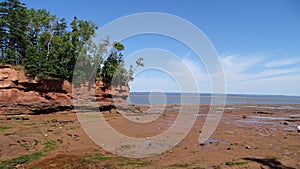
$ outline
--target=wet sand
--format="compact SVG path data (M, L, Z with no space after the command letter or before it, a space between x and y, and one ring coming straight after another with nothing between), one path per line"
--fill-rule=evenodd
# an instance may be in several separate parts
M200 111L194 114L197 118L196 122L187 136L177 145L168 151L160 154L153 154L152 157L137 159L121 157L105 151L93 142L83 130L74 111L69 111L52 114L38 115L6 116L2 115L0 119L0 155L1 165L4 166L18 157L39 152L43 154L36 158L14 163L18 168L29 168L33 167L42 168L259 168L278 168L295 169L300 168L300 134L297 130L297 127L300 123L300 105L256 105L246 104L244 105L227 105L217 128L213 134L205 143L199 144L198 139L200 134L209 109L209 105L200 105ZM176 119L180 105L168 105L164 112L154 122L147 124L142 124L131 122L124 118L115 110L105 111L101 112L112 127L113 126L119 132L128 136L137 138L154 136L168 129ZM139 105L134 108L146 113L150 106L143 105ZM50 143L53 147L49 148Z

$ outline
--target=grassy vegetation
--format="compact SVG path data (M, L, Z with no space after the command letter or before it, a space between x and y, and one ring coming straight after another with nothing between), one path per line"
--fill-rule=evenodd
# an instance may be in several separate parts
M92 159L98 161L104 161L111 160L115 157L104 156L106 155L96 153L96 154L92 156Z
M55 135L59 135L63 132L59 130L55 131L52 133Z
M231 161L229 162L224 163L229 166L239 166L248 164L250 162L244 162L246 161L240 162Z
M26 123L22 125L29 126L33 126L37 124L35 123Z
M43 152L48 152L54 150L57 146L57 142L53 140L47 140L44 144L45 146L42 151Z
M73 126L75 127L69 127L65 129L67 130L75 130L80 128L80 126Z
M3 130L11 129L13 127L9 126L0 126L0 131L5 131Z
M189 166L190 166L190 164L186 164L186 163L181 164L177 163L179 164L173 164L169 166L172 167L176 167L185 168Z
M43 153L41 152L36 152L31 154L25 155L23 155L19 157L13 159L0 162L0 168L3 169L10 169L15 168L16 165L21 164L28 163L32 161L40 159L43 155Z
M11 116L13 117L7 117L6 120L29 120L29 118L25 117Z
M89 156L81 159L82 162L87 163L92 163L96 164L98 160L98 162L105 162L107 166L107 168L124 168L141 167L150 166L154 164L152 162L136 160L131 160L127 158L121 157L109 156L97 153L94 154Z
M0 162L0 169L8 169L15 168L16 165L21 164L28 163L32 161L40 159L43 155L44 157L44 153L47 152L54 150L57 146L57 143L55 141L51 140L48 140L44 143L45 147L40 151L18 157L14 158L9 160L3 161Z

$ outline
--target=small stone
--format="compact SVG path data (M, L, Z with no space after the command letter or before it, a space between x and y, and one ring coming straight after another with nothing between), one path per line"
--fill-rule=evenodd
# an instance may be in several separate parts
M243 120L244 119L248 117L245 115L242 116Z
M231 147L227 147L227 150L233 150L233 148Z
M285 121L284 123L283 121L283 125L288 125L289 123Z
M57 140L61 145L63 142L63 140L61 139L57 139Z
M203 146L205 145L205 143L201 143L198 145Z
M173 151L171 150L169 150L169 153L173 153Z
M244 147L247 149L251 149L251 147L249 146Z
M52 129L48 129L47 132L53 132L53 130Z
M186 146L184 149L188 149Z
M49 137L48 136L47 132L46 134L44 134L45 137Z
M8 136L13 135L16 133L14 132L10 133L5 133L4 136Z

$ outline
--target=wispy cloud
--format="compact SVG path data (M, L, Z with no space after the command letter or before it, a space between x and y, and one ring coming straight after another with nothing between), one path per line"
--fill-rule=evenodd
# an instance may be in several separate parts
M300 80L300 67L295 65L300 62L299 58L276 61L270 61L269 57L256 56L258 57L253 56L249 57L241 55L229 55L222 57L221 61L223 65L226 76L228 93L252 93L275 94L279 94L300 95L300 88L298 84Z
M287 68L283 69L269 69L265 70L254 76L254 77L259 78L265 78L276 77L289 74L300 72L300 69L298 68Z
M239 93L272 94L300 95L300 86L299 88L300 80L300 60L299 58L276 61L274 61L269 57L261 55L253 56L254 55L248 56L237 54L232 54L228 55L224 55L220 57L220 61L223 66L225 75L227 89L227 93ZM149 91L149 89L159 89L163 91L184 92L190 89L185 87L188 86L192 83L196 82L198 87L198 91L203 92L211 92L211 79L214 75L209 75L201 63L192 59L192 54L189 50L186 54L179 59L169 60L165 60L163 67L169 74L172 78L160 77L155 74L150 78L139 77L131 84L134 84L134 91ZM185 86L184 89L180 87Z
M300 58L294 58L290 59L284 59L275 61L271 61L265 64L265 67L268 68L275 68L289 66L294 65L300 62Z

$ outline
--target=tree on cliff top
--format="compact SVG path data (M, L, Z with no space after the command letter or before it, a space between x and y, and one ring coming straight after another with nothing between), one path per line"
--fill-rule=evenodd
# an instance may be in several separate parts
M25 55L26 46L28 42L28 38L26 35L28 29L27 24L28 26L28 18L27 9L24 3L22 3L17 0L8 0L0 3L0 26L1 56L1 60L6 63L13 64L23 64Z
M128 85L129 81L133 80L133 72L132 65L128 71L125 69L123 56L121 52L125 49L123 44L116 42L110 45L109 39L104 39L101 44L95 44L92 40L98 27L93 22L89 21L80 20L75 17L69 25L64 18L59 18L44 9L27 9L25 5L17 0L7 0L0 3L0 62L4 63L13 64L24 65L28 75L32 77L36 77L40 80L51 79L65 79L78 84L89 81L93 78L102 79L105 83L115 85ZM78 69L73 72L77 61ZM106 60L102 60L105 55L109 56ZM112 50L108 50L110 46L112 46Z

